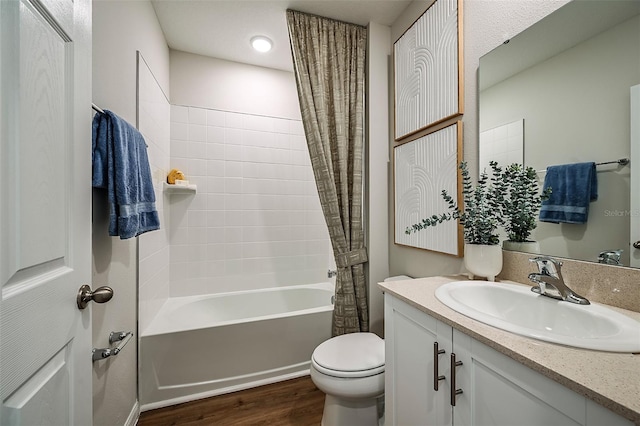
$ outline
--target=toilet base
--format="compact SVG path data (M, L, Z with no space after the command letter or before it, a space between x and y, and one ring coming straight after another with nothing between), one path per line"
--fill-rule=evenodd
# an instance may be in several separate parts
M378 398L372 398L352 399L340 398L330 395L326 395L321 426L378 426L379 416Z

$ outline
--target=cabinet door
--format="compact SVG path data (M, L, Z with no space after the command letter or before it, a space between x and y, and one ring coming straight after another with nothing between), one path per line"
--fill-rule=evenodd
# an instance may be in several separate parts
M458 397L453 416L455 425L503 425L507 426L528 425L578 425L585 424L585 399L581 396L460 332L453 330L454 351L464 364L458 368L456 386L464 391Z
M386 412L385 417L386 424L406 426L431 424L444 425L451 425L451 408L446 399L449 391L448 384L448 356L451 352L451 328L405 303L385 294L385 321L386 355L385 386L386 390L385 403ZM446 377L447 379L438 381L438 392L434 388L434 368L437 361L438 375ZM435 342L443 353L434 354Z

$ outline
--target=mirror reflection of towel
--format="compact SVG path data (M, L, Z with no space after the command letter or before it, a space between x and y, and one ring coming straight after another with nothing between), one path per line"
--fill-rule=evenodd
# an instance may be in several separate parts
M590 201L597 200L598 194L596 168L595 162L585 162L547 167L543 188L551 187L552 192L548 200L543 201L539 217L541 222L583 224L587 222Z

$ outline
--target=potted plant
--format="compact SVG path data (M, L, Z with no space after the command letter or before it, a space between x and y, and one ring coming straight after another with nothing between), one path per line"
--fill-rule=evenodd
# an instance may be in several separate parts
M462 162L459 167L461 171L463 186L462 192L464 208L460 209L457 202L446 190L442 190L442 196L447 203L451 212L431 216L405 229L406 234L417 232L430 226L436 226L441 223L453 219L458 219L463 227L465 244L465 254L464 258L465 266L472 276L476 275L486 277L492 281L502 268L502 251L499 245L498 228L502 223L501 210L494 195L496 190L486 172L482 173L475 187L473 187L466 162Z
M537 175L535 169L515 163L507 166L504 170L493 160L490 164L493 173L492 181L495 192L495 202L500 213L501 224L507 235L507 240L503 242L504 249L535 253L539 252L539 246L537 242L530 240L531 233L537 226L537 216L543 200L547 199L551 193L551 188L547 188L541 193L539 188Z

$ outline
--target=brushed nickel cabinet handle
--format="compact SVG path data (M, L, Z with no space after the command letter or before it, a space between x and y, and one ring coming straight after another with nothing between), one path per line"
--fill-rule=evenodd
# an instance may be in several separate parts
M456 357L455 353L451 353L450 358L451 356L451 406L455 407L456 403L456 396L463 393L463 389L456 389L456 367L463 365L463 361L456 361Z
M439 381L445 379L445 375L439 375L439 363L438 359L440 354L444 354L445 350L438 347L439 346L438 342L434 342L434 347L433 351L434 363L433 362L434 368L434 390L437 391L439 390Z

